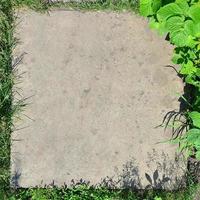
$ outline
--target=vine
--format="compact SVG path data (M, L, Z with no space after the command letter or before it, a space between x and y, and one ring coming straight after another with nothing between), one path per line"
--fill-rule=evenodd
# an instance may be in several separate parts
M140 15L150 18L149 19L150 28L157 30L161 35L166 35L169 42L175 46L173 54L172 62L177 65L179 65L178 73L183 80L186 86L185 87L189 86L187 97L182 96L182 98L185 102L187 104L187 108L180 114L185 116L186 121L181 123L181 125L187 127L185 133L178 131L177 134L172 136L172 141L179 142L179 149L185 152L187 156L195 157L198 160L200 160L200 0L140 0ZM177 115L175 115L174 120L175 120Z

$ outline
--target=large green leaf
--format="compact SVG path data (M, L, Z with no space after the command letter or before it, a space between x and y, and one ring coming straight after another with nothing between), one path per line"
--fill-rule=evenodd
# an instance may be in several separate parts
M161 0L140 0L140 14L144 16L149 16L155 14L160 7L161 7Z
M170 41L174 44L179 47L187 46L188 37L189 35L183 30L179 30L181 31L175 31L170 34Z
M159 10L162 5L162 0L153 0L152 3L152 9L154 13L154 14Z
M200 128L200 113L196 111L192 111L194 112L190 112L189 115L189 116L192 120L194 126Z
M186 20L184 26L184 30L190 35L194 36L195 32L194 31L194 26L195 24L193 20Z
M158 10L157 15L158 20L161 21L167 20L168 18L176 15L183 15L184 13L183 9L179 7L176 3L170 3L163 7Z
M184 30L190 35L196 37L200 37L200 20L198 23L193 21L194 20L186 20L184 26Z
M184 26L184 17L178 16L172 16L174 17L170 17L166 22L166 27L169 32L171 32L180 31Z
M186 14L189 9L189 6L186 0L176 0L175 3L182 9L185 14Z
M196 38L188 33L188 31L184 30L185 29L180 27L182 26L179 26L180 31L176 31L176 27L171 26L171 30L174 30L173 31L173 32L171 31L170 33L170 40L172 43L173 44L177 46L178 47L182 47L186 46L192 48L194 48L198 43L198 41L196 41ZM172 29L173 27L175 29Z
M191 6L188 11L188 15L196 22L199 23L200 21L200 4L196 4L196 5Z
M148 16L153 14L152 7L151 5L152 1L150 0L141 0L140 3L140 14L143 16Z

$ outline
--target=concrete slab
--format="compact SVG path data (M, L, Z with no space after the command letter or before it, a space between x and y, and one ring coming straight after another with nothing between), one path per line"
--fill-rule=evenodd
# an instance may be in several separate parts
M26 52L23 61L18 67L18 73L23 74L17 86L22 97L31 97L26 100L28 104L15 123L17 130L12 135L13 142L12 147L12 184L19 187L42 186L53 183L59 186L65 184L70 185L78 182L89 181L91 185L105 184L111 187L125 187L144 188L149 184L157 188L175 189L182 183L185 167L182 157L176 155L176 145L159 143L170 138L170 131L164 132L162 128L156 128L161 122L166 112L175 109L179 110L179 105L177 93L182 91L182 85L174 70L163 66L171 64L172 47L163 38L159 38L157 34L149 30L147 22L138 16L126 13L120 13L88 12L84 13L73 11L53 11L48 14L40 14L30 11L20 13L19 23L16 35L21 41L14 52L16 56ZM151 183L153 176L156 181Z

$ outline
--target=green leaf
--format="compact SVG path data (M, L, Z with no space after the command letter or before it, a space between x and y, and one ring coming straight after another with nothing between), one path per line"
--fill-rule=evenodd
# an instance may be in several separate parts
M151 29L155 29L158 30L160 25L161 24L154 19L156 18L150 18L149 25L149 26Z
M195 39L195 37L194 37L190 35L189 35L186 41L186 46L191 47L189 48L194 48L198 43Z
M184 13L182 9L175 3L169 3L171 4L167 4L166 6L160 8L157 13L157 17L158 21L164 21L168 19L170 17L177 15L183 15Z
M153 29L157 30L161 36L162 35L166 34L166 32L168 32L166 27L166 23L164 22L159 23L161 22L155 22L157 21L153 18L151 18L149 24L150 28Z
M196 155L197 160L200 160L200 151L198 151L197 150Z
M169 32L171 32L180 31L182 27L183 29L184 25L184 17L178 16L172 16L174 17L170 17L166 22L166 26Z
M189 116L192 120L194 126L200 128L200 113L196 111L192 111L194 112L190 112L189 115Z
M189 58L192 59L192 60L197 58L197 56L193 50L188 50Z
M197 68L193 65L193 62L189 60L187 63L182 65L180 72L180 74L187 75L193 74L196 73Z
M151 5L152 1L150 0L141 0L140 3L140 14L143 16L148 16L153 14L152 6Z
M184 30L179 30L181 31L172 32L170 35L170 41L174 44L179 47L182 47L187 45L188 35Z
M154 14L159 10L162 5L162 0L152 0L152 9Z
M161 6L161 0L141 0L140 3L140 14L143 16L149 16L155 14L157 11Z
M184 25L184 29L188 34L193 36L194 34L194 24L195 24L193 20L186 20Z
M184 11L185 15L189 9L189 6L187 2L185 1L187 0L176 0L175 3Z
M191 129L186 133L187 135L187 142L194 144L197 140L198 141L199 138L200 140L200 129Z
M200 69L198 68L197 67L196 76L200 77Z
M194 36L196 37L200 37L200 22L195 24L194 25Z
M174 53L173 55L172 62L175 64L180 64L184 62L184 60L180 54L178 54Z
M190 74L186 76L185 81L187 83L193 85L197 87L200 87L200 85L199 81L197 81L196 82L195 77L197 77L192 74Z
M200 37L200 22L198 23L196 23L192 20L189 20L185 21L185 23L184 28L187 33L192 36L196 37Z
M200 21L200 5L198 4L196 5L194 5L189 8L188 13L189 17L191 17L195 22L199 23Z

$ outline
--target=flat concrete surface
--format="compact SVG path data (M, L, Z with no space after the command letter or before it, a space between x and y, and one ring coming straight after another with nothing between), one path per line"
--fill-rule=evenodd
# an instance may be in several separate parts
M166 65L171 64L172 47L165 40L149 29L146 21L139 17L128 13L80 12L72 11L53 11L48 14L41 14L29 11L19 12L19 22L16 35L21 41L15 51L15 58L26 51L23 61L17 68L21 78L16 86L18 91L23 98L30 97L24 101L28 104L15 122L16 130L12 135L13 140L12 149L12 182L13 186L25 187L49 184L53 183L59 186L65 184L69 185L85 181L89 181L91 185L105 184L111 187L127 187L144 188L148 185L159 188L161 187L174 189L178 187L184 175L185 165L180 156L176 155L176 146L160 142L170 139L170 131L164 132L163 128L156 128L161 122L167 112L174 109L179 110L179 105L177 92L181 93L183 85L173 69L164 67ZM154 176L155 181L150 181Z

